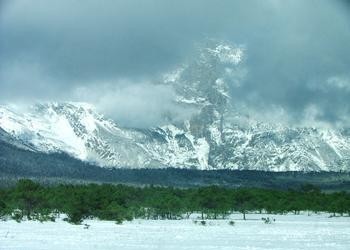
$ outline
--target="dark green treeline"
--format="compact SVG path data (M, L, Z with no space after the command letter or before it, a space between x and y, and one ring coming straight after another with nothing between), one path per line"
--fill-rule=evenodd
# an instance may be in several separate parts
M92 217L107 220L113 220L119 223L125 220L131 220L135 218L158 219L179 219L188 217L194 213L199 213L203 219L209 218L214 219L224 218L232 212L241 212L244 219L249 212L285 213L290 212L297 214L301 211L328 212L342 216L350 214L350 194L345 192L329 193L324 193L314 186L304 185L301 189L284 191L252 188L230 189L214 186L184 189L165 187L134 187L123 185L115 185L107 184L69 185L43 186L30 180L20 180L15 187L0 189L0 216L4 218L11 217L19 222L24 218L36 220L55 220L55 214L64 213L68 215L67 221L77 224L81 223L83 219Z

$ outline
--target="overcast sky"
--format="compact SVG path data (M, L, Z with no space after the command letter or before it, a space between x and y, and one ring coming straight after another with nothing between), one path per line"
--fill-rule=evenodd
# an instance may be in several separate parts
M222 39L246 48L244 66L248 72L240 85L232 90L232 100L247 106L252 113L266 113L266 117L286 119L292 123L302 117L312 126L317 123L336 125L350 125L350 4L344 0L212 0L113 0L109 1L45 0L0 0L0 103L80 99L86 102L86 96L92 96L94 101L103 99L102 107L121 124L135 126L141 125L152 126L160 122L160 114L167 108L171 108L172 91L159 86L153 86L152 82L159 75L172 69L185 60L193 49L194 44L208 38ZM101 96L96 98L96 91Z

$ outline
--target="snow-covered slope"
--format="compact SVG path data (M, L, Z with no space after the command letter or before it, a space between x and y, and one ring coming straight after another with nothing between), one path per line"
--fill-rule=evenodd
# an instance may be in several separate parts
M19 112L9 106L0 106L0 127L6 135L7 141L30 150L45 152L62 151L82 160L93 162L105 167L126 167L139 168L150 167L154 168L167 167L206 169L250 169L272 171L337 171L350 169L350 131L345 129L339 131L330 129L310 128L292 128L259 122L249 118L248 125L241 125L240 119L247 119L245 115L238 112L233 107L229 89L231 85L238 84L241 76L240 63L243 57L243 50L230 45L213 43L199 49L196 58L192 61L165 75L161 83L173 88L176 93L175 104L195 111L190 119L150 129L137 129L121 127L97 112L93 106L85 103L54 103L38 104L25 111Z
M125 167L162 167L166 166L185 167L200 167L207 168L209 145L203 138L197 138L172 125L146 130L120 128L111 120L104 119L102 115L98 114L91 105L80 103L51 103L33 106L29 113L19 114L6 107L0 107L0 125L8 134L12 135L13 141L26 143L36 150L43 152L53 152L62 151L82 160L95 162L102 166Z

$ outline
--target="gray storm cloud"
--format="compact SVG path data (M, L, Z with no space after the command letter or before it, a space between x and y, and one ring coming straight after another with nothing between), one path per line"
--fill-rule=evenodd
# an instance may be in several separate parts
M350 61L350 8L347 1L315 0L270 0L262 1L256 0L242 1L162 0L70 1L66 0L48 1L40 0L32 1L0 1L0 103L21 101L77 99L77 90L84 90L86 94L81 100L89 97L115 119L126 125L137 126L141 124L153 125L159 122L165 107L175 109L171 106L172 90L150 84L157 76L175 67L190 56L195 43L207 38L222 39L245 46L247 73L241 83L231 90L232 100L246 107L253 113L273 113L265 117L288 116L288 123L294 123L304 117L313 123L348 124L350 113L349 69ZM105 92L100 94L101 98L91 95L98 89ZM144 117L143 113L148 111L156 115Z

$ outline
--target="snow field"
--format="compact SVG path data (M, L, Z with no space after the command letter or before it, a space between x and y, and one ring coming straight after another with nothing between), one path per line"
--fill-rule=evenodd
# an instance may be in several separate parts
M41 223L36 221L26 221L19 223L12 220L0 222L0 250L20 249L26 250L55 249L88 249L147 250L168 250L230 249L244 250L283 249L299 249L316 250L327 249L331 250L350 249L350 217L329 218L327 214L307 216L308 215L282 215L248 214L246 222L242 220L240 214L234 214L230 219L222 220L207 220L207 225L203 227L200 223L194 224L194 219L180 220L143 220L139 219L118 225L110 221L87 220L82 223L90 225L87 230L84 225L72 225L61 220ZM265 224L260 218L266 217L277 219L271 224ZM228 225L231 219L236 221L234 226Z

